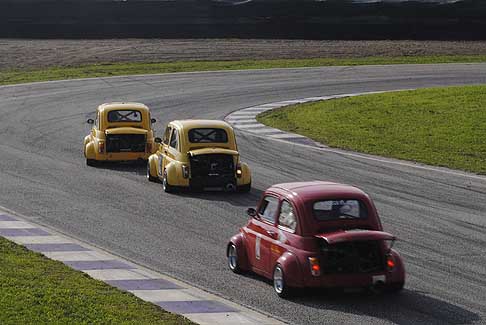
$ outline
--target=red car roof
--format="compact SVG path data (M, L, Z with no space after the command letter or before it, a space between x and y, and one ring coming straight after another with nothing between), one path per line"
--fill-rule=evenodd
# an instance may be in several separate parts
M355 187L349 185L322 181L310 181L308 182L303 182L283 183L274 185L269 189L283 190L294 196L297 196L304 201L327 198L346 197L367 197L367 195L361 190Z
M375 208L369 196L361 190L353 186L331 182L317 181L304 182L284 183L274 185L267 190L283 195L293 201L300 213L300 227L301 235L315 235L319 232L335 229L339 229L343 224L350 228L358 227L374 230L383 230ZM368 219L345 220L319 221L314 218L312 214L312 202L320 200L335 199L342 199L357 199L364 203L367 207L368 213Z

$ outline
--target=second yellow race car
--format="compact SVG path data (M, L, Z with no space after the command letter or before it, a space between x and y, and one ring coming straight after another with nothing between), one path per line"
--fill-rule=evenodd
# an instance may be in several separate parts
M227 122L216 120L177 120L169 123L162 139L156 137L155 141L159 143L159 149L148 158L147 177L150 181L161 181L166 192L173 192L180 188L203 189L222 189L226 191L237 191L248 192L251 188L251 174L247 163L241 163L233 129Z

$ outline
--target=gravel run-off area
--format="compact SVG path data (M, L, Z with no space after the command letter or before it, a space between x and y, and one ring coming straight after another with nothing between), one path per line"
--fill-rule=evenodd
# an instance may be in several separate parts
M92 40L66 40L62 39L44 40L18 39L0 39L0 71L26 69L38 69L55 66L73 66L98 63L129 62L161 62L203 60L283 59L316 58L353 58L377 56L392 57L402 56L441 55L486 55L486 41L319 41L305 40L203 39L114 39Z

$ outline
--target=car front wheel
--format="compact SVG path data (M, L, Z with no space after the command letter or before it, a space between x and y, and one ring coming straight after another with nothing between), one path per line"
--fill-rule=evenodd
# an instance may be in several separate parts
M237 250L235 245L234 244L230 244L228 248L227 256L228 260L228 265L231 271L235 273L240 273L241 271L238 260Z
M168 172L164 171L163 178L163 183L162 181L164 191L168 193L172 193L175 192L175 187L170 185L169 186L168 180L167 173Z
M281 265L277 265L274 270L273 275L273 287L278 296L282 298L287 298L291 296L291 288L289 288L286 284L283 269Z
M147 166L147 179L152 182L156 182L157 180L157 178L152 176L150 172L150 163L148 163Z

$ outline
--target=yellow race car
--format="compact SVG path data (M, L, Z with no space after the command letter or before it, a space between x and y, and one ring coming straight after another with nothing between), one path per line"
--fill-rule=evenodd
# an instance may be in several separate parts
M216 120L177 120L169 123L162 139L156 137L155 142L160 143L157 151L148 158L147 177L149 181L161 181L166 192L173 192L179 188L204 189L222 189L226 191L239 191L246 192L251 190L251 174L247 163L241 163L233 129L227 122Z
M100 161L115 161L146 160L155 150L154 134L151 125L157 121L151 117L149 109L146 105L139 103L126 103L114 102L100 105L97 109L95 120L89 118L86 122L92 126L91 133L84 138L84 153L87 165L93 166Z

